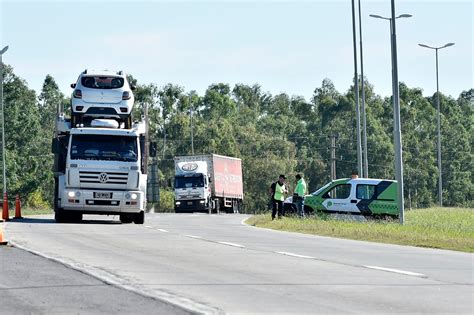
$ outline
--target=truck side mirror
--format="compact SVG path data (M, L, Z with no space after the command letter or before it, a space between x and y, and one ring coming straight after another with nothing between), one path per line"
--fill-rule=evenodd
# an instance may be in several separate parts
M133 91L136 90L136 86L134 85L130 85L130 89Z
M149 147L149 156L152 157L156 157L157 150L157 146L156 142L150 142Z
M75 88L76 87L76 83L72 83L70 86L71 88Z
M54 154L56 154L60 152L60 143L58 138L53 138L52 141L51 148L51 152Z

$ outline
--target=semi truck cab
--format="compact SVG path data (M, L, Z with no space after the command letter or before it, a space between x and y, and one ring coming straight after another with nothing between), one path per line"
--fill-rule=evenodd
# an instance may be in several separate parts
M193 162L180 162L175 165L176 172L174 188L175 192L175 212L184 212L192 210L201 211L209 210L212 205L211 197L210 179L208 175L208 166L206 162L202 161L197 161Z
M64 161L55 161L55 218L57 222L81 221L83 214L96 214L119 215L122 222L127 223L134 222L138 224L144 224L144 212L146 208L146 187L147 181L144 137L145 133L144 123L134 124L134 129L113 129L103 125L99 127L73 128L64 130L63 134L53 140L53 153L58 157L62 157Z

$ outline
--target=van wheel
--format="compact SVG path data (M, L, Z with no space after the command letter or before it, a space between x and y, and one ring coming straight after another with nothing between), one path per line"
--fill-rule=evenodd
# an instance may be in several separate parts
M133 220L135 224L144 224L145 214L144 216L144 211L140 211L139 213L134 215L134 219Z

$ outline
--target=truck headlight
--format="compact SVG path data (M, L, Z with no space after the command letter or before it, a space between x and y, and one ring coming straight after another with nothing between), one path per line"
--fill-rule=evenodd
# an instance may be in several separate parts
M138 198L138 194L134 193L131 194L131 199L134 200L136 200Z
M76 195L77 194L73 191L69 191L68 193L68 197L70 198L74 198Z
M181 203L182 202L178 201L174 203L177 205L180 205Z

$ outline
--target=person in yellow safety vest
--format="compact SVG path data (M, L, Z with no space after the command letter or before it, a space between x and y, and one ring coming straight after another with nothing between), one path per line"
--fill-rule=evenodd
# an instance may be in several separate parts
M305 181L302 176L303 175L297 174L296 177L297 183L294 192L293 199L293 203L295 203L297 208L298 216L303 218L305 217L304 210L304 198L307 191L307 186Z
M278 214L278 218L280 218L284 215L283 210L283 202L285 199L284 193L285 194L288 192L286 188L285 183L286 178L285 175L279 175L279 177L278 181L272 184L270 190L270 192L272 200L272 220L274 220L276 215L277 214Z

